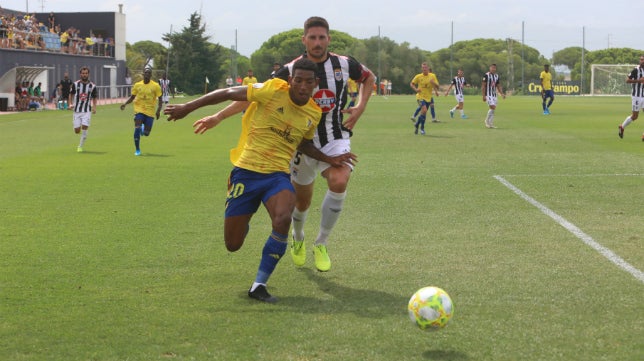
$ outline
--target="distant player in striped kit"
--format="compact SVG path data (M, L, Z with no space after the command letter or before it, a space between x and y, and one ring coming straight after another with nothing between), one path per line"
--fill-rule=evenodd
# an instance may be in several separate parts
M82 67L80 70L80 79L72 83L70 89L68 99L68 103L73 111L73 125L75 133L80 135L80 142L77 148L77 152L83 152L83 147L86 140L88 131L91 121L91 114L96 114L97 100L97 92L95 83L89 81L89 77L90 71L88 67Z
M457 72L457 76L453 78L451 83L445 93L446 97L453 86L454 88L454 94L457 104L450 111L450 117L453 118L455 110L459 110L462 119L467 119L467 117L464 113L464 97L463 88L470 85L466 81L463 75L463 71L460 67Z
M640 55L640 61L639 66L635 67L627 78L626 83L632 84L632 114L625 119L623 123L619 127L619 137L623 139L624 132L624 128L637 119L638 119L639 113L644 107L644 55ZM644 141L644 133L642 136L642 141Z
M496 64L491 64L487 73L483 76L482 83L483 101L488 103L489 109L485 121L486 128L496 128L494 124L494 118L497 101L497 91L505 100L505 95L502 91L502 87L500 83L500 79L498 74L496 74Z
M169 103L169 98L172 91L170 87L170 81L171 80L167 79L167 75L165 72L160 80L159 78L159 84L161 88L162 94L162 101L165 105Z
M352 57L337 54L327 51L331 40L328 21L320 17L311 17L305 21L302 39L306 52L302 57L313 60L318 66L317 76L321 82L312 96L323 112L312 143L326 155L333 157L351 151L350 140L354 126L365 110L375 82L375 75L365 66ZM297 151L291 162L291 179L296 192L296 204L293 214L293 240L290 253L296 266L304 266L306 259L306 248L304 242L304 227L312 200L314 189L314 182L318 174L325 178L328 188L320 207L321 216L318 233L313 243L314 266L320 271L330 271L331 262L327 249L328 239L341 214L347 192L348 183L353 169L352 164L347 163L341 167L333 167L328 163L319 161ZM348 93L347 83L349 78L360 84L356 103L351 108L346 108ZM294 61L277 71L276 76L284 79L291 75Z

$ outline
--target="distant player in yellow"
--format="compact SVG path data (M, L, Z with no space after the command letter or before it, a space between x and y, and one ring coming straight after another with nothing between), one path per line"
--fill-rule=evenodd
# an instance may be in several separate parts
M319 82L316 76L317 65L306 57L295 62L288 82L278 78L249 86L241 86L218 89L186 104L168 105L164 112L170 120L181 119L196 109L228 100L251 102L242 120L242 131L237 147L230 152L230 159L234 166L229 178L224 227L224 238L227 249L232 252L240 249L247 235L251 218L263 202L271 219L272 231L265 244L256 278L248 293L252 299L272 303L278 299L267 292L266 283L287 248L291 218L295 205L295 192L290 180L290 161L296 150L337 167L353 163L356 156L349 152L334 157L326 156L311 142L323 112L311 97ZM214 115L203 118L194 123L196 133L202 133L218 124L230 114L224 109Z
M544 115L549 115L550 111L549 109L552 104L554 100L554 92L552 86L552 75L549 70L549 65L545 63L544 69L540 74L541 84L542 106ZM549 99L548 103L546 104L546 99Z
M350 78L347 81L347 89L350 99L350 103L349 101L348 107L353 107L355 104L357 99L358 93L358 89L359 91L358 85L356 81Z
M151 80L152 72L151 68L145 68L143 75L143 80L135 83L132 90L132 94L125 103L120 106L120 110L124 110L126 105L134 101L134 116L135 128L134 133L135 155L138 156L141 154L140 147L140 139L141 135L149 136L153 126L154 120L159 118L162 105L162 91L160 85L156 82Z
M415 124L415 134L418 134L419 126L422 135L426 134L424 129L427 111L430 107L433 122L437 122L434 109L434 103L432 95L432 92L435 92L436 96L439 96L438 90L439 84L435 74L431 73L431 70L425 61L421 65L422 73L417 74L410 82L410 86L418 95L418 101L421 108L421 114Z
M250 85L258 82L257 78L253 75L253 70L251 69L250 68L247 72L247 76L243 78L242 83L242 85Z

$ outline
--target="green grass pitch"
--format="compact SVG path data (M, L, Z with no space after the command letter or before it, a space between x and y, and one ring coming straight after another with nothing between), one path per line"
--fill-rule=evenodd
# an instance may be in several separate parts
M191 123L218 108L212 107L175 123L157 120L150 137L142 139L142 157L134 157L132 107L120 112L117 104L101 106L93 117L84 153L77 153L78 136L73 133L70 111L49 111L0 115L0 360L74 360L274 360L279 361L388 360L644 360L644 281L638 277L644 269L644 165L643 118L628 126L624 139L617 138L617 127L630 112L630 98L557 97L550 116L542 116L539 98L515 96L499 101L494 131L482 124L487 108L478 96L465 97L466 120L449 117L453 96L435 99L440 123L427 123L427 136L414 135L410 116L416 106L413 96L373 97L355 129L352 146L359 160L352 177L343 214L328 243L334 267L327 274L315 271L310 253L306 266L296 269L287 253L269 282L269 291L282 299L277 305L260 304L245 295L254 278L264 242L270 232L268 214L262 209L254 216L245 245L237 253L227 253L222 241L223 209L230 165L227 152L237 143L240 117L231 118L203 135L193 135ZM408 299L418 288L433 285L447 290L456 306L450 325L438 332L423 332L412 325L405 312ZM306 230L309 241L315 237L325 183L319 179ZM551 212L584 233L576 234L546 213ZM587 238L613 253L609 258L583 240ZM526 200L535 200L545 211Z

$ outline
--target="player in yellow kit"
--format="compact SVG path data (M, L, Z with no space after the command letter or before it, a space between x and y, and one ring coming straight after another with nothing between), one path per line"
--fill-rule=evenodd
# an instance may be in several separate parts
M337 167L355 161L355 155L349 152L333 157L321 153L313 144L312 140L322 112L311 96L319 81L316 77L317 65L309 59L303 58L293 64L293 72L288 82L278 78L251 85L218 89L186 104L168 105L163 113L170 115L168 120L181 119L196 109L228 100L247 101L251 102L242 120L242 131L237 147L230 152L230 159L234 166L229 178L224 227L224 238L227 249L232 252L241 248L248 232L250 220L262 202L267 210L272 222L272 231L265 244L255 281L248 292L249 297L266 302L276 302L277 298L267 292L266 283L287 248L292 213L295 206L295 192L290 180L289 163L296 150ZM196 133L202 133L220 123L227 116L224 110L195 122Z
M540 74L541 84L542 106L544 115L549 115L550 111L549 109L552 104L554 100L554 92L552 86L552 75L549 70L549 65L545 63L544 69ZM549 99L548 103L546 104L546 99Z
M417 98L421 107L421 114L415 124L415 134L418 134L419 126L422 135L426 134L424 129L427 110L431 108L432 121L436 123L432 93L435 92L436 96L439 96L438 89L439 85L435 74L431 73L431 70L425 61L421 65L422 73L417 74L410 82L410 87L418 94Z
M154 120L159 118L162 105L162 91L160 85L156 82L151 80L152 72L151 68L145 68L143 76L143 80L135 83L132 90L132 94L125 103L120 106L120 110L124 110L126 105L134 101L134 114L135 129L134 133L135 155L138 156L141 154L140 147L140 138L142 135L149 136L153 126Z

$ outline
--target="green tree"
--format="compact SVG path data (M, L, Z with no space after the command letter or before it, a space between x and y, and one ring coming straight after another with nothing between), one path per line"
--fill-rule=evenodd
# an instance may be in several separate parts
M212 84L208 86L211 90L226 75L219 65L227 60L225 53L220 45L209 42L210 36L205 36L205 24L201 25L201 16L195 12L190 15L189 26L183 28L181 32L164 34L163 40L170 43L169 70L168 75L178 89L189 94L203 93L206 79Z

